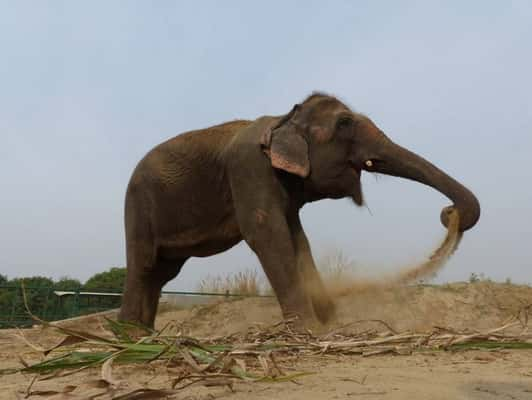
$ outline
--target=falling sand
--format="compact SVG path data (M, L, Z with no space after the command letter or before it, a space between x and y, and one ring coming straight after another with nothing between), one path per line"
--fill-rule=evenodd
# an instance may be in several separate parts
M438 248L432 254L427 261L415 267L406 269L391 279L393 283L402 283L404 284L416 282L422 279L434 277L438 271L442 268L457 248L463 235L459 230L459 213L454 209L450 214L447 234L445 238Z
M354 282L344 282L340 284L327 285L329 290L332 294L340 296L347 295L354 292L379 289L418 282L424 279L433 278L444 266L446 262L452 255L457 248L462 237L462 233L459 230L459 213L455 210L450 213L447 233L444 239L428 260L418 265L403 268L400 272L387 275L380 278L370 280L366 279L362 280L358 279Z

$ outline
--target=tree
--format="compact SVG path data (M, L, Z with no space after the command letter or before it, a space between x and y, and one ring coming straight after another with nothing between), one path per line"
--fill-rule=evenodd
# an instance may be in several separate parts
M0 288L0 328L31 326L34 322L25 309L22 287L23 282L25 295L30 311L41 318L49 321L71 317L80 313L86 313L120 306L121 296L73 295L57 296L53 291L75 291L80 290L110 292L121 292L125 282L126 268L111 268L110 270L93 275L83 286L79 280L67 277L62 277L56 282L49 278L40 276L17 278L10 280L5 276L0 274L0 285L9 285L9 287Z
M12 279L10 282L12 285L20 287L23 281L25 288L49 288L53 287L54 282L51 278L40 276L32 276L34 277L18 278Z
M55 282L53 286L55 290L76 290L81 288L82 286L81 282L79 280L70 278L65 276L66 277L62 277L56 282Z
M14 290L10 288L6 287L0 287L0 329L9 327L9 324L6 324L6 321L10 315L13 303L14 295ZM6 275L0 275L0 285L9 285L9 281Z
M124 286L125 279L126 273L126 268L113 267L109 271L98 273L89 278L85 284L84 287L85 290L102 291L122 291Z
M87 281L84 286L84 290L88 291L103 292L122 292L124 285L126 273L126 268L122 268L114 267L107 271L95 274L90 278ZM120 306L121 298L120 296L89 296L87 298L87 302L96 303L98 308L114 308ZM87 305L87 310L91 309L88 303Z
M32 313L44 319L49 319L56 311L57 303L57 299L53 292L53 280L49 278L40 276L23 278L16 278L9 281L9 284L15 287L10 292L10 315L13 320L22 319L26 319L31 320L27 314L24 304L22 292L22 282L24 285L24 290L27 301L27 305Z

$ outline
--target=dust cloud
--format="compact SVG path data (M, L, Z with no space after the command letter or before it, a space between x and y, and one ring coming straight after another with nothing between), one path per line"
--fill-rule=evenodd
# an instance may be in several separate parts
M341 281L326 281L325 284L330 294L334 296L343 296L362 291L387 288L411 284L432 278L441 270L457 248L462 238L462 234L459 230L459 214L455 209L449 216L449 222L446 236L437 248L432 253L428 259L420 264L403 268L398 272L387 274L378 278L349 278L343 277Z

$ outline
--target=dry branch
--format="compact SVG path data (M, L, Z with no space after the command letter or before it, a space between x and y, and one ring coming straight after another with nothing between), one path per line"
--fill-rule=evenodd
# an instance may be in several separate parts
M293 319L264 328L252 327L246 333L201 340L180 336L162 335L158 331L137 341L123 339L129 337L118 322L110 321L116 340L58 326L51 326L65 335L65 339L45 353L45 361L31 365L25 365L17 370L0 370L0 374L19 372L39 374L40 380L70 375L89 368L101 367L101 380L108 385L104 388L108 393L127 390L129 396L150 396L156 393L175 393L190 385L225 386L231 388L235 380L272 382L289 381L312 373L306 372L287 374L285 366L290 369L294 358L301 359L318 355L358 355L368 357L386 354L405 355L424 350L438 351L447 350L456 351L477 348L532 348L532 336L521 322L525 319L520 315L501 326L484 332L463 332L437 327L431 331L418 333L413 332L393 333L389 328L385 332L372 330L354 334L340 333L338 329L326 335L318 336L308 332L293 329ZM178 369L174 376L170 376L169 386L171 390L141 392L138 388L127 387L127 382L113 380L112 369L121 364L154 362L154 360L165 361L154 365L154 369L163 366L170 373L169 365ZM523 328L519 334L506 333L511 329ZM32 345L25 340L30 347L42 352L40 347ZM31 392L31 385L27 392L31 396L39 391ZM391 328L384 321L380 321L384 327Z

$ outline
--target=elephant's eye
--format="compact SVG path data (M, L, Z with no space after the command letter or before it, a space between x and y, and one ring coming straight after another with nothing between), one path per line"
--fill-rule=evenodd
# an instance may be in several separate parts
M337 122L337 129L344 129L349 127L352 123L353 122L351 118L345 117L341 117Z

